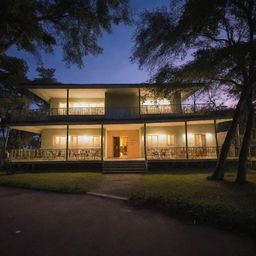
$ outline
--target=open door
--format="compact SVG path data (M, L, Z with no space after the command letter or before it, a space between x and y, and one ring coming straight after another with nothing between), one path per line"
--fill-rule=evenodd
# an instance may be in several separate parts
M113 137L113 153L114 157L120 157L120 137Z

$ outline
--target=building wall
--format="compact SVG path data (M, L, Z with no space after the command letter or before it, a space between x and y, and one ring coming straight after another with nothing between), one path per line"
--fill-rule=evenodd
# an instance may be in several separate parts
M105 95L105 112L106 116L117 118L122 116L123 117L127 116L130 117L135 117L139 115L139 100L138 96L135 92L131 92L123 93L119 91L107 91Z
M70 98L69 103L70 104L72 105L73 102L77 102L94 103L102 103L104 107L104 98ZM50 108L59 108L59 103L66 103L67 101L67 99L65 98L51 98L50 101Z
M137 158L141 157L140 146L141 142L140 139L140 135L139 130L122 130L118 131L114 130L107 131L107 156L108 158L112 158L113 156L113 137L118 136L127 136L128 138L128 151L127 158Z
M189 124L189 121L188 124L188 146L193 146L190 144L192 144L189 137L189 134L206 134L206 146L208 147L212 147L216 146L216 142L215 133L214 124Z
M174 134L175 136L175 143L177 147L185 147L185 141L184 137L185 131L185 126L158 126L154 127L147 127L147 136L150 135L154 135L163 134L167 135L170 134L170 135Z
M74 98L73 99L71 95L69 101L70 105L75 102L98 103L102 104L106 110L106 115L113 116L114 110L129 108L133 108L134 110L133 116L139 115L139 101L138 90L136 89L132 91L123 89L123 90L114 89L112 90L108 90L105 94L105 98L85 98L87 97L79 98ZM181 112L181 93L179 92L174 93L169 99L171 104L173 104L172 111L177 113ZM59 108L59 103L66 103L67 99L65 98L51 98L49 102L50 104L50 108ZM144 97L143 94L142 92L142 97Z
M125 130L125 124L124 129L119 131L114 130L112 131L107 131L106 137L106 143L107 157L113 157L113 136L128 136L128 157L133 158L139 157L143 157L144 153L144 127L139 130ZM185 147L185 126L156 126L152 127L148 126L147 129L147 135L174 134L175 136L175 146L180 147ZM194 124L192 125L188 124L188 145L191 146L190 141L189 134L206 134L206 146L211 147L216 146L214 128L213 124ZM41 140L41 148L44 149L56 148L53 144L53 136L66 136L66 128L60 129L53 129L49 128L42 131ZM101 128L79 129L70 128L69 133L70 136L74 135L87 136L101 136ZM219 146L221 146L225 138L226 132L224 133L218 133L218 138Z
M184 126L161 126L147 127L147 135L158 135L163 134L167 135L170 134L170 135L174 134L175 136L175 146L180 147L184 147L186 146L185 135L185 123ZM192 139L190 135L191 134L205 134L206 136L206 146L208 147L212 147L216 146L215 132L214 125L212 124L189 124L189 121L188 123L188 146L193 146L192 143Z
M54 146L53 141L53 137L56 136L66 136L66 129L62 128L64 129L45 129L42 131L41 142L41 148L43 149L62 148L66 148L66 146L62 147L58 147ZM101 134L101 130L100 128L82 129L72 129L72 127L69 131L69 135L72 136L72 135L89 136L100 136Z

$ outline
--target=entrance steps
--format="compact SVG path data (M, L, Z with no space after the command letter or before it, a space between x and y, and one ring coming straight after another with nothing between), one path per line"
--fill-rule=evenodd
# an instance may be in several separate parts
M124 160L126 161L104 161L103 166L103 173L143 173L147 171L146 163L142 160L140 161Z

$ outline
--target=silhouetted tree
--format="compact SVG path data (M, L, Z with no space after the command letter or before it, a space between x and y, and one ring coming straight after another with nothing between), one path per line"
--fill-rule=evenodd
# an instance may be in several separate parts
M0 18L0 54L4 53L11 47L16 45L18 49L24 50L38 56L40 49L48 53L54 51L54 46L58 45L62 47L64 61L68 64L77 64L80 68L83 64L82 57L91 54L99 54L103 49L97 44L97 40L103 31L111 32L111 28L112 24L118 24L121 22L129 23L129 15L128 0L54 0L50 1L46 0L5 0L1 1Z
M38 77L37 77L32 81L35 83L40 83L44 84L51 83L57 83L57 79L53 76L55 76L55 73L56 69L48 68L39 67L35 70L38 72Z
M141 16L135 36L135 45L133 49L132 61L137 61L141 67L144 66L151 68L155 66L160 66L160 71L158 75L165 74L170 83L163 85L165 90L191 85L195 82L202 82L206 87L212 84L223 84L230 87L230 91L239 95L239 100L235 110L232 122L222 147L217 166L212 178L218 180L223 179L224 175L224 164L241 114L243 110L251 101L253 97L256 78L255 64L256 60L255 56L256 52L255 36L256 30L256 0L213 0L209 1L201 0L190 0L186 1L170 1L170 9L163 8L152 12L144 12ZM241 183L245 181L246 164L248 153L248 139L251 132L250 118L248 116L248 130L247 134L244 138L242 147L244 151L240 153L238 173L243 173L243 175L238 175L237 181ZM181 59L185 60L185 64L177 67L177 61ZM187 61L184 59L187 55Z

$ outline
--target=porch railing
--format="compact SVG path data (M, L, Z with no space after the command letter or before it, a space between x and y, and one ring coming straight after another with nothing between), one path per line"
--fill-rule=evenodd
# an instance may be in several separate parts
M147 155L148 159L185 159L186 157L186 147L148 147L147 150Z
M48 160L55 161L64 161L66 158L66 150L64 149L14 149L9 151L9 160L12 161L29 161L33 160L42 161L50 161Z
M100 160L101 158L101 148L84 148L82 149L69 149L68 159L71 160Z
M14 149L9 151L9 161L65 161L66 159L66 149ZM68 160L100 160L101 158L101 149L99 148L85 148L81 149L69 149L68 152Z
M186 147L148 147L147 150L147 155L148 159L186 159L188 156L188 159L198 159L217 158L217 148L215 147L188 147L186 150ZM239 152L239 148L233 147L231 147L227 157L234 158L238 157ZM220 153L221 148L220 146L219 151Z
M186 159L188 154L188 159L198 159L217 158L217 147L188 147L187 151L185 147L147 147L147 156L149 160L158 159ZM66 161L66 149L13 149L8 152L8 157L9 161ZM68 149L68 160L72 161L91 160L101 160L101 148L97 147L97 148L88 148ZM231 147L227 157L234 158L238 157L239 152L239 148Z

